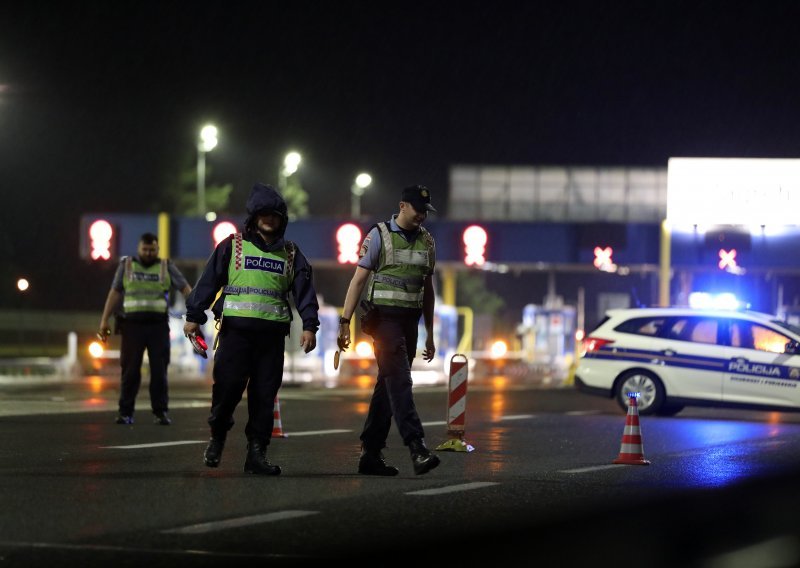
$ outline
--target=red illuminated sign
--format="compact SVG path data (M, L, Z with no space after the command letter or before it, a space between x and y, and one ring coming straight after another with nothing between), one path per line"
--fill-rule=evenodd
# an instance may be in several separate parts
M361 229L352 223L348 223L340 226L336 232L337 250L337 261L341 264L355 264L358 260L358 253L362 238Z
M720 259L718 265L720 269L727 270L736 269L738 266L736 259L737 252L736 249L731 249L729 252L723 249L719 249L719 257Z
M215 249L226 237L237 232L236 226L232 223L227 221L222 221L215 225L212 231L212 237Z
M600 247L598 246L594 248L594 254L595 258L593 262L593 265L600 270L607 271L613 271L615 267L612 257L613 251L612 247Z
M91 223L88 230L89 236L89 255L92 260L106 261L111 259L112 255L112 246L114 235L114 231L110 223L102 218Z
M468 266L482 266L486 261L486 246L488 242L488 235L486 231L483 227L476 225L472 225L464 230L462 239L465 246L465 252L464 263Z

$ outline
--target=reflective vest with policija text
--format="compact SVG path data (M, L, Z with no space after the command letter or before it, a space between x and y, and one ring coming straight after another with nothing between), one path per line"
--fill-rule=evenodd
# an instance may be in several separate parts
M141 313L148 313L165 314L167 310L167 295L171 286L171 280L166 259L162 259L147 268L131 257L125 257L123 285L124 290L123 309L126 314Z
M243 239L241 233L236 233L232 240L232 253L228 271L228 283L222 291L226 294L223 305L223 316L247 317L288 323L291 319L291 310L288 300L288 293L293 279L295 244L288 240L284 249L266 253L252 243Z
M433 272L435 261L435 249L432 235L423 227L419 228L420 233L413 242L408 242L399 233L390 231L386 222L376 224L381 236L381 252L378 269L372 274L367 297L375 304L411 308L423 308L423 288L424 278Z

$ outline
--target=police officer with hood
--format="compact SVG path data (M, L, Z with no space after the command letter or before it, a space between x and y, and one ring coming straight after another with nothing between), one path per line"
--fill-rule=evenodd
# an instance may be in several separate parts
M307 353L315 348L319 306L313 282L312 267L297 246L283 237L289 220L286 203L277 190L270 185L255 183L246 204L247 216L243 233L232 234L217 246L187 301L187 313L184 331L187 336L198 334L200 326L207 321L205 312L212 304L219 331L219 343L215 352L211 410L208 420L212 435L204 454L205 466L218 468L228 432L234 425L233 412L247 388L248 421L244 430L247 440L247 454L243 469L247 474L280 475L281 469L267 460L266 453L272 435L274 419L273 407L283 376L285 338L290 331L291 310L288 297L291 293L304 326L299 346Z

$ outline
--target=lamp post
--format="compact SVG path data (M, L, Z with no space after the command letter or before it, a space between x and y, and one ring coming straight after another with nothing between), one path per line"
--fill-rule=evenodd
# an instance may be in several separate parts
M361 206L360 208L361 197L364 193L367 187L371 186L372 180L370 175L366 173L361 173L357 175L351 188L351 218L358 219L361 215Z
M282 166L279 172L279 189L282 194L286 191L288 177L295 173L298 169L302 159L301 155L295 151L288 152L284 158Z
M214 125L208 124L201 129L197 145L197 204L199 216L205 216L206 212L205 187L206 166L205 163L205 154L217 146L218 142L217 134L218 130Z
M24 277L18 279L16 284L19 294L19 301L20 313L24 306L24 296L27 294L30 287L30 282ZM27 319L23 313L19 314L20 319L18 327L19 352L21 357L25 354L23 352L25 349L25 328L24 328L26 319Z

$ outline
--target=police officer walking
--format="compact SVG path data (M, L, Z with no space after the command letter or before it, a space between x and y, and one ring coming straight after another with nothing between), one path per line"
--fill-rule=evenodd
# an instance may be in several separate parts
M433 237L422 225L429 212L435 212L428 188L417 185L403 189L398 212L388 221L373 226L365 238L359 253L360 258L347 291L339 327L338 340L342 349L350 345L350 321L366 287L367 306L375 305L361 327L373 337L378 374L365 423L360 437L362 446L358 469L359 473L368 475L393 476L399 473L398 469L386 463L382 451L385 446L393 415L403 443L409 448L415 474L424 474L439 465L440 461L425 445L423 427L413 400L411 366L416 353L419 318L423 316L426 333L426 342L422 357L430 363L435 354L433 327L435 297L432 279L435 262L435 246Z
M170 343L168 319L168 294L171 288L177 288L186 297L191 291L191 287L178 268L169 260L159 258L158 238L153 233L144 233L139 240L136 257L126 256L121 258L106 300L99 327L99 335L106 337L110 334L109 319L122 298L123 313L117 323L121 337L120 361L121 369L121 389L116 424L134 424L135 401L141 384L141 369L145 349L148 355L150 374L149 391L152 411L157 424L168 425L172 422L168 414L168 388L167 373L170 357Z
M187 302L185 335L195 335L207 318L204 312L211 306L218 323L219 341L214 360L211 411L208 420L212 436L204 453L205 466L218 468L229 430L234 426L234 411L247 389L248 421L244 430L247 441L247 453L244 465L245 473L279 476L281 468L270 463L266 456L274 425L274 402L283 378L285 338L290 331L291 309L287 296L291 293L303 323L300 345L306 354L315 348L319 307L313 283L312 268L296 244L283 238L288 222L287 207L283 197L271 186L257 182L252 189L246 204L247 214L244 232L231 235L216 247Z

